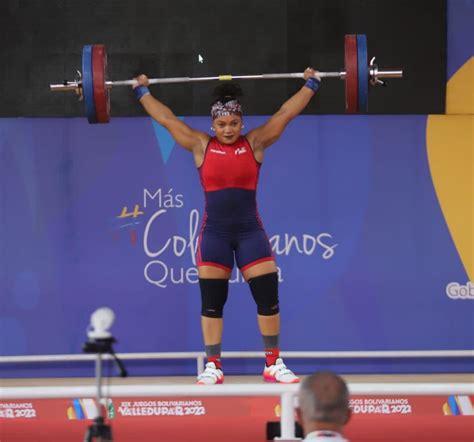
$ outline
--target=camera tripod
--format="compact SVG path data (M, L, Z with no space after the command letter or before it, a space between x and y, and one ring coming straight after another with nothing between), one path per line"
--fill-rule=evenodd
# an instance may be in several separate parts
M94 440L98 442L113 442L111 426L105 423L106 416L102 404L102 356L105 354L111 354L119 369L121 377L127 377L127 372L123 364L113 351L112 344L117 341L112 337L110 338L90 340L84 344L83 349L84 353L96 353L95 374L97 390L96 403L97 411L97 415L94 420L93 424L89 426L84 438L84 442L93 442Z

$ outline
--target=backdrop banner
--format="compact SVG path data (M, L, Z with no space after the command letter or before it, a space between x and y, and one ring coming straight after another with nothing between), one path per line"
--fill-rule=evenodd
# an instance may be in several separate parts
M195 254L205 204L198 173L190 153L176 145L167 132L148 118L114 118L107 127L90 126L84 119L0 119L0 355L22 355L80 353L91 313L98 307L109 306L117 313L113 333L119 340L118 352L200 351L203 347L200 326L200 300ZM448 194L457 172L438 155L430 155L435 123L427 125L427 116L301 116L291 123L279 141L266 151L258 192L259 210L275 255L279 271L282 320L282 346L284 350L448 350L473 348L474 272L471 253L460 253L473 238L469 228L459 233L450 219L465 219L472 224L472 198L464 203L465 212L453 217L444 213L443 200L464 198L473 189ZM255 317L256 309L247 285L234 267L225 314L224 351L260 350L262 346ZM183 120L196 129L209 131L209 117L188 117ZM248 130L265 122L268 117L244 117ZM473 177L472 143L469 170Z

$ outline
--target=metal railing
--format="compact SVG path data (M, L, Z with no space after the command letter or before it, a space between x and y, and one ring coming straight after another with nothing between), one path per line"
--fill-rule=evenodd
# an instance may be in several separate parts
M399 351L286 351L280 353L283 358L314 359L353 359L414 358L474 358L474 350L420 350L411 351L401 350ZM206 356L204 352L151 352L149 353L118 353L117 356L123 360L143 360L166 359L170 360L189 359L196 359L197 373L203 372L204 367L204 363ZM38 355L0 356L0 364L15 363L36 363L84 361L95 360L96 356L91 354L67 354L63 355ZM259 351L229 351L227 352L222 352L222 358L259 358L263 357L263 352ZM110 355L104 355L103 359L110 359Z

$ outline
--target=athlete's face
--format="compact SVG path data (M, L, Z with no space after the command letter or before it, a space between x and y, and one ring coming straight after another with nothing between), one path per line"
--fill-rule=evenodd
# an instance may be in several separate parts
M232 144L237 141L241 133L242 127L242 118L237 115L231 115L219 117L213 120L212 127L214 128L216 136L219 142L223 144Z

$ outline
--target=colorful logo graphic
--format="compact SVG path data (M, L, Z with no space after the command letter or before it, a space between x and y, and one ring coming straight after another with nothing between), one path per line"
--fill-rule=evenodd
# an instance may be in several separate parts
M94 419L97 415L97 410L96 403L95 399L87 398L80 398L78 399L73 399L73 403L71 407L70 405L67 410L67 415L69 420L75 420ZM116 413L115 408L111 399L103 399L102 404L107 411L107 418L111 419L115 418Z
M144 212L140 210L140 206L137 204L135 204L133 211L129 211L127 206L123 207L120 214L115 217L113 229L114 229L114 238L117 239L119 238L119 233L123 231L128 231L129 233L130 241L132 245L135 245L137 241L137 235L136 226L140 225L141 223L137 218L142 215L144 215Z
M457 416L461 415L465 416L470 415L474 415L474 411L473 406L471 400L469 396L455 396L453 395L448 397L448 401L443 404L443 414L447 416Z

